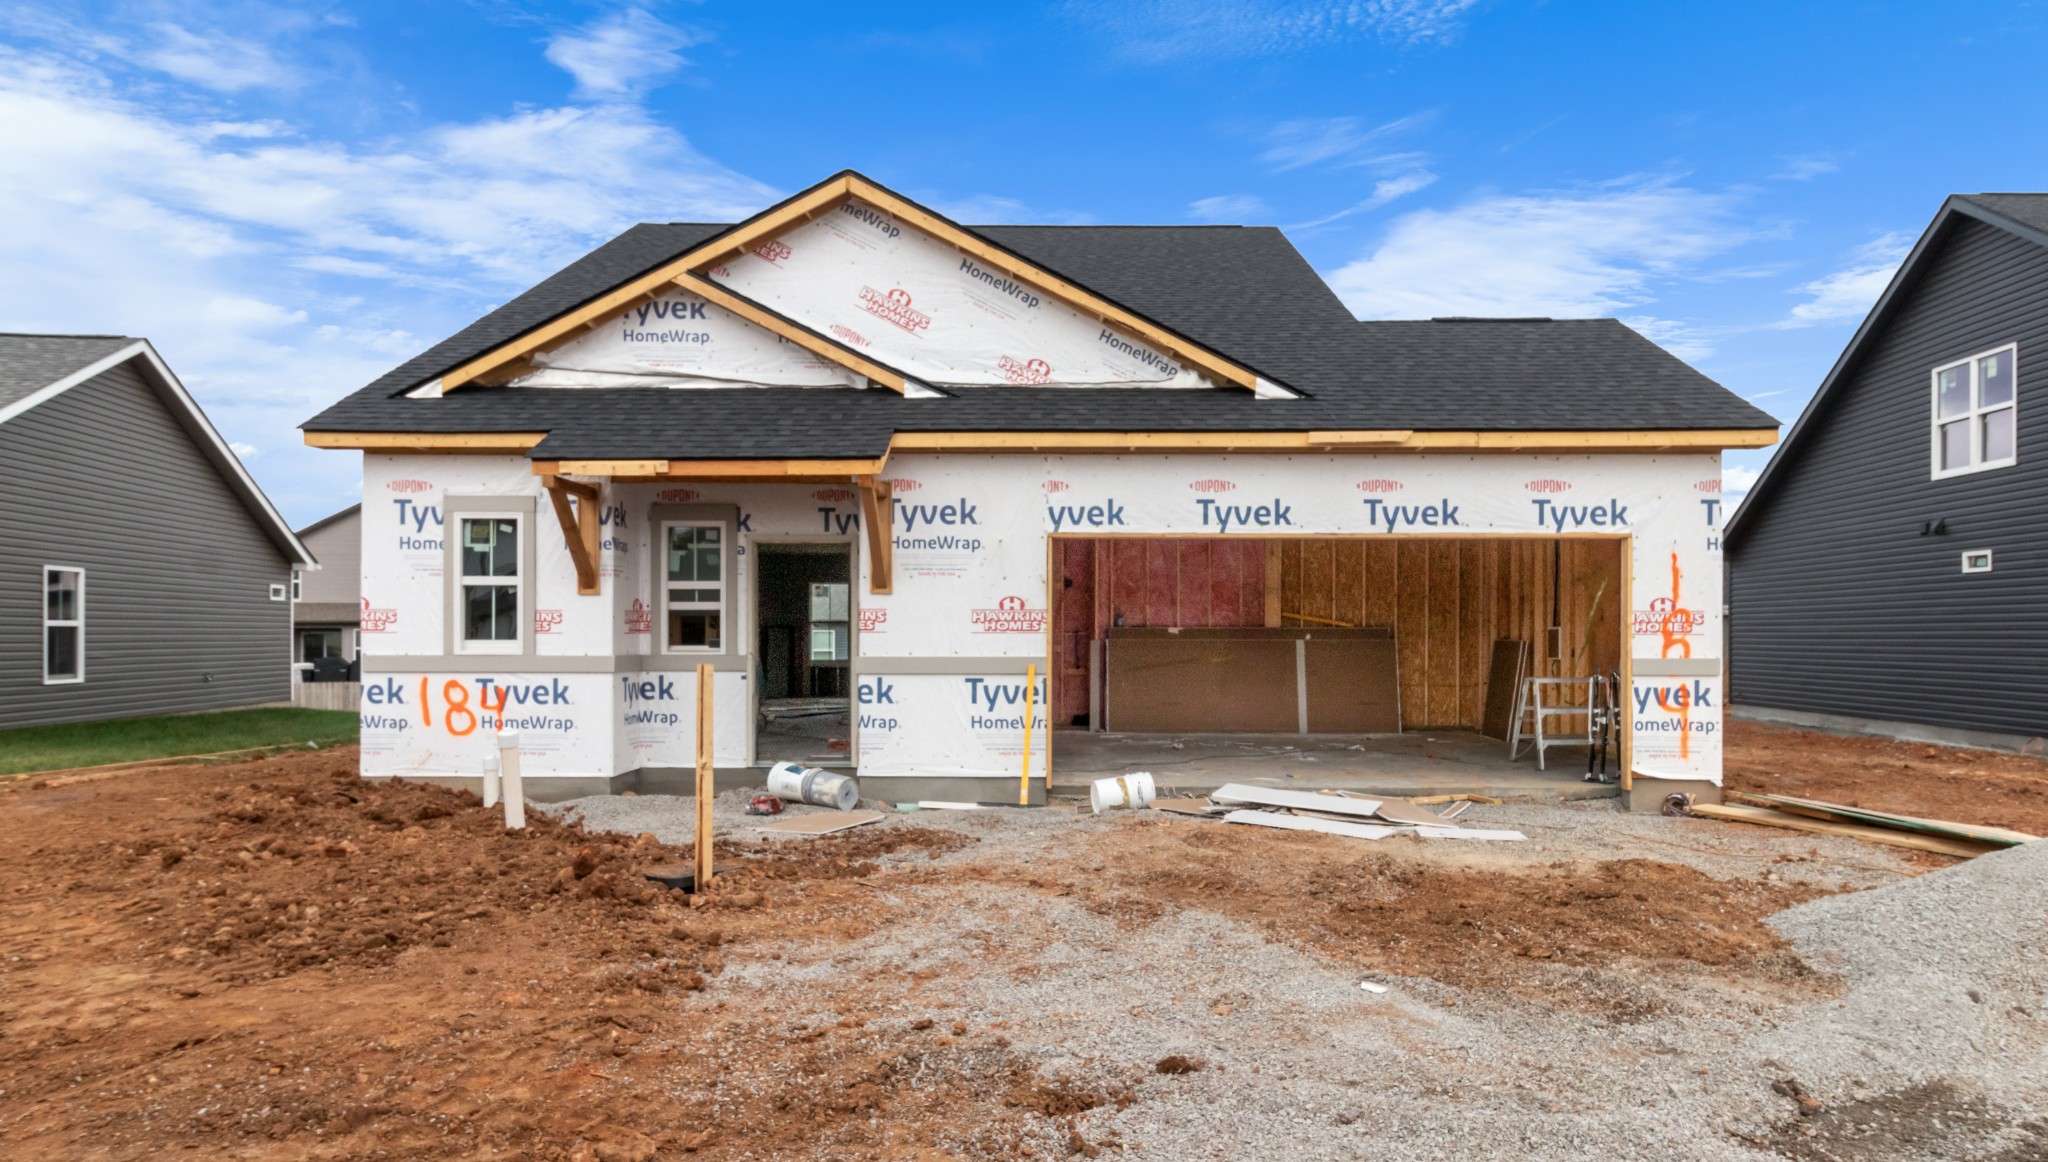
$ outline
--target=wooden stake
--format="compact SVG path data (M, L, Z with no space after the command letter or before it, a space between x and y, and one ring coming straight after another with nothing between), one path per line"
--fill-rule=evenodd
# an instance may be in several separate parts
M696 668L697 684L695 871L696 891L701 892L710 886L713 876L712 830L712 807L715 794L713 756L713 665L700 663Z
M1027 677L1025 700L1023 754L1018 806L1028 806L1033 720L1036 667L1033 663L1027 667Z

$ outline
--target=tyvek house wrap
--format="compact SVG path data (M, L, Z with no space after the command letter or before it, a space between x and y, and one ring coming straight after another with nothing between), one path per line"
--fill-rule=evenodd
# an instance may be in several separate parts
M1205 387L1209 381L1149 344L1093 318L856 198L709 272L714 281L927 383L972 385L1027 384L1093 386Z
M695 295L679 289L635 305L585 335L532 357L536 370L511 382L514 387L589 388L642 386L723 387L751 385L794 386L865 386L865 378Z

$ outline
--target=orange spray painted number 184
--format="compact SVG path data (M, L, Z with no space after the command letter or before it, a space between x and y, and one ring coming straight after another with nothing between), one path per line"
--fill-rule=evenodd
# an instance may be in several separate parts
M480 725L477 715L470 705L470 690L458 678L444 681L441 692L444 705L442 719L443 729L453 736L462 737L470 734ZM430 694L430 678L423 675L420 680L419 691L423 725L430 727L434 726ZM501 717L507 701L507 691L501 686L495 706L480 700L479 705L484 711Z

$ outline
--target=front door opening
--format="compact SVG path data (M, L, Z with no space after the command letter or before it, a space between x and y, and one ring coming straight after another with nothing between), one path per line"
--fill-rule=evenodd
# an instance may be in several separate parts
M850 761L852 611L851 546L843 542L824 543L755 543L758 695L755 755L760 764L789 761L812 765L843 765Z

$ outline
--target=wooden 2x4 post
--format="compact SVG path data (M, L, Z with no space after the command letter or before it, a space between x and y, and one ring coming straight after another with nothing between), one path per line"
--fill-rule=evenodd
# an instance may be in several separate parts
M547 489L577 574L579 595L596 595L602 591L598 561L600 542L598 503L601 492L597 485L550 476L546 480Z
M864 524L870 552L869 590L871 594L889 595L893 590L893 487L890 481L872 476L857 477Z

